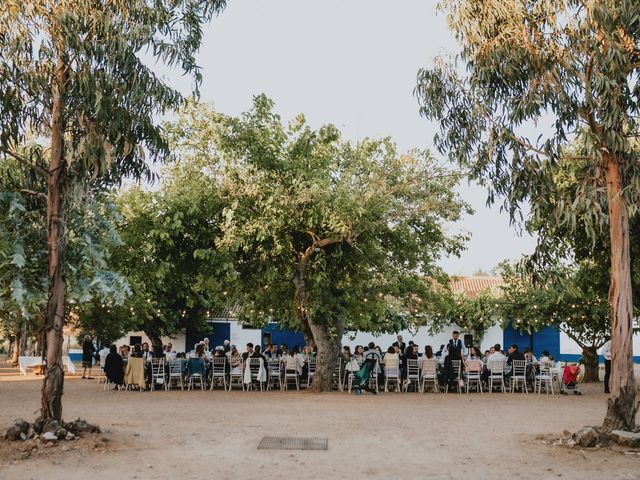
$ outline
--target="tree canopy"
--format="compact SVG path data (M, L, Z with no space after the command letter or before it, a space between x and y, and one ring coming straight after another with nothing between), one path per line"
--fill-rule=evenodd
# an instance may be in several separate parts
M390 139L364 140L356 144L344 141L336 127L328 124L315 130L308 126L302 114L285 125L273 109L273 103L265 96L257 96L252 110L237 118L223 116L204 106L192 106L173 127L175 148L183 162L191 158L193 166L189 175L204 175L215 181L225 202L218 245L233 253L235 273L234 292L242 308L241 318L257 325L270 317L287 326L302 330L308 340L324 352L328 368L333 365L344 328L377 331L397 330L407 323L417 323L417 313L429 305L433 279L445 277L435 262L441 255L460 252L465 236L447 234L445 224L456 221L467 208L452 190L460 175L441 166L426 152L414 151L400 156Z
M501 200L514 221L522 217L522 204L530 206L530 218L538 219L551 213L549 222L577 229L577 208L584 204L589 215L583 215L585 233L593 237L598 225L608 225L611 250L610 300L612 325L612 385L608 411L603 427L609 431L616 428L634 428L636 411L632 353L632 302L630 265L629 218L638 212L640 185L638 170L638 115L640 111L640 6L637 2L557 0L530 2L505 2L498 0L443 0L439 5L448 15L449 26L462 47L459 58L463 68L441 59L432 68L420 70L416 91L423 116L438 121L440 128L435 140L438 148L452 160L468 167L471 176L487 187L489 203ZM567 177L574 195L567 202L557 202L549 212L548 199L557 186L557 171L562 162L584 162L594 175L580 179ZM581 147L575 152L566 147L575 140ZM538 231L543 239L541 246L550 245L543 240L549 229ZM605 198L606 209L600 208L600 198Z

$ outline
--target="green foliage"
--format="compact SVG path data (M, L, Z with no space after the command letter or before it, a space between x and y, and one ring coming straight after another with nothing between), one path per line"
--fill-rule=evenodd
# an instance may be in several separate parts
M426 276L443 280L445 276L435 264L442 254L460 252L464 235L447 236L443 224L457 221L467 208L452 191L459 175L443 168L426 152L415 151L400 156L389 139L363 141L355 145L341 140L339 131L330 124L313 131L300 115L285 126L268 98L260 96L255 99L254 108L239 118L224 117L204 105L190 105L168 131L173 133L173 144L180 159L179 168L183 176L202 179L202 184L217 189L225 203L218 246L232 252L236 279L229 282L230 289L242 308L241 319L257 325L272 317L286 327L301 328L300 316L312 319L331 335L342 325L350 329L365 329L376 332L396 331L418 321L419 313L428 310L433 293Z
M35 332L35 321L42 318L48 291L46 230L46 203L43 192L44 186L39 177L32 177L29 170L14 160L0 160L0 322L4 321L7 330L12 331L22 320L28 320ZM67 211L66 251L68 299L71 305L77 307L91 301L121 304L129 293L129 288L123 277L111 269L109 259L111 250L122 243L115 229L115 224L119 218L114 204L104 194L94 193L89 195L82 194L82 203L69 204Z
M220 233L219 224L222 207L216 190L202 183L202 178L180 174L181 165L177 165L170 179L156 192L147 192L135 187L120 193L118 203L122 216L118 229L124 243L114 251L113 266L126 277L131 286L132 293L121 306L91 304L91 309L97 322L106 314L123 332L140 329L154 336L171 335L181 328L192 327L199 329L206 327L204 321L210 312L227 301L227 286L221 281L227 274L227 257L216 249L215 239Z
M145 153L155 159L168 156L167 144L154 117L182 104L182 96L156 75L155 68L143 61L145 54L169 67L176 67L186 74L193 74L196 88L202 80L194 56L201 43L203 25L225 6L224 0L154 2L135 0L102 2L78 0L67 0L55 3L38 0L4 0L0 5L0 122L0 153L14 153L31 132L48 136L56 64L62 65L65 77L63 96L65 142L64 155L69 165L74 165L76 178L89 176L101 184L117 182L124 177L150 178L152 173L145 161ZM24 161L40 156L40 148L35 147L24 155Z
M430 314L427 323L432 333L438 333L453 323L457 324L464 332L472 332L479 344L478 339L482 339L489 328L499 323L504 328L508 322L500 309L502 301L502 294L493 292L489 290L484 290L472 297L462 294L456 294L447 288L441 290L439 297L432 305Z
M500 0L445 0L439 6L448 13L449 25L462 47L460 59L468 72L462 77L456 65L439 60L433 68L420 70L416 91L423 115L439 122L440 130L436 138L437 148L451 159L468 167L471 175L488 189L490 203L503 197L505 208L514 220L521 216L520 205L531 206L530 217L534 224L551 223L575 230L579 220L592 239L607 221L607 209L602 207L606 191L603 172L605 152L615 155L622 171L625 199L631 214L635 214L639 206L640 178L638 171L638 115L640 111L639 55L640 27L640 5L636 2L581 2L573 0L526 2L504 2ZM557 172L567 161L575 165L575 171L585 169L590 174L574 177L569 169L562 177ZM539 133L538 125L550 125L552 134L547 137ZM571 194L553 204L558 189L564 189ZM567 151L568 140L576 140L577 148ZM541 248L547 245L546 233L543 229ZM537 138L532 140L524 133L532 131Z
M520 269L504 264L502 273L505 283L503 288L505 301L500 303L500 311L503 316L514 320L513 326L517 329L533 332L549 325L554 326L564 332L582 348L592 347L599 348L610 334L611 326L610 309L607 296L609 285L608 265L604 265L592 260L586 259L573 266L558 265L555 269L546 271L544 278L534 279Z

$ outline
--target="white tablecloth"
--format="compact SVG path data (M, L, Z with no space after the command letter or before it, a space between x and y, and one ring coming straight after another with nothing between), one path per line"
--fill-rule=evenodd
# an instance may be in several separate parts
M27 369L44 363L42 357L30 356L20 356L18 360L20 373L23 375L27 375ZM73 374L77 373L75 367L69 356L63 356L62 358L64 367L65 365L69 373Z

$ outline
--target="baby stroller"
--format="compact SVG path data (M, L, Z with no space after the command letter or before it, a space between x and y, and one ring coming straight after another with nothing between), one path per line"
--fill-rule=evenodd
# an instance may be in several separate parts
M581 371L579 365L568 365L563 368L562 380L560 388L560 392L565 395L571 392L576 395L581 395L581 392L578 386L578 384L581 378Z
M352 388L354 389L354 393L357 395L361 394L363 390L373 393L378 393L374 390L369 388L368 384L370 376L371 371L374 367L376 363L376 360L372 358L369 358L364 361L359 370L353 372L353 379Z

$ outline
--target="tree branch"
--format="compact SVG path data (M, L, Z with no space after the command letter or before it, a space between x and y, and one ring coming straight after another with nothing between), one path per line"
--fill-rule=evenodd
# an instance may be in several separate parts
M584 80L585 84L585 106L583 114L593 133L599 136L602 134L602 127L596 123L592 108L593 102L593 98L591 90L591 78L594 60L595 58L595 52L592 52L586 64ZM598 138L597 141L600 143Z
M28 189L19 189L16 191L23 193L29 194L35 196L43 198L46 200L47 199L47 195L41 192L36 191Z
M5 150L5 153L26 166L27 166L39 174L46 178L49 176L49 172L43 168L33 164L27 159L22 156L15 153L9 150Z

